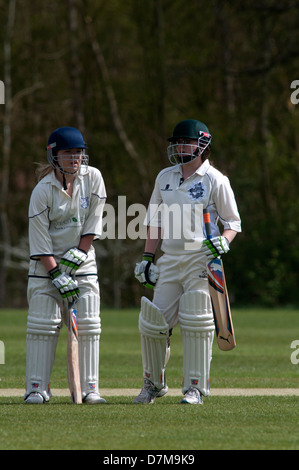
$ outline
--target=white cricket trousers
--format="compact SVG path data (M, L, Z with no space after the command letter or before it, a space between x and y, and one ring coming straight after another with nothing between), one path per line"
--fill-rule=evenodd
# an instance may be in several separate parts
M209 294L206 266L206 257L201 255L197 252L186 252L186 255L179 255L165 254L157 260L156 266L158 267L160 272L158 281L155 287L154 293L153 302L163 313L164 317L170 328L174 328L178 322L178 314L180 298L185 292L193 290L203 291Z
M184 255L174 255L164 254L157 262L160 272L159 278L154 291L153 303L163 314L171 331L179 322L183 346L183 379L182 392L186 393L190 387L196 387L205 396L209 396L210 370L212 355L212 347L214 335L214 323L206 270L206 258L196 253L188 253ZM168 349L168 358L170 353L170 349Z

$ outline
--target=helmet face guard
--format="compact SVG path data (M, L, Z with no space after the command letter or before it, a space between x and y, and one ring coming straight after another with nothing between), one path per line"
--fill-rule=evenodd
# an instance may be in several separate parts
M47 157L50 164L54 169L58 169L63 174L83 174L87 171L89 160L89 156L85 153L86 145L81 134L77 129L70 127L63 127L57 129L50 135L47 148Z
M57 153L47 146L47 154L48 160L51 165L54 169L58 169L61 173L66 174L85 174L88 168L89 156L85 153L85 149L76 149L76 153L67 152L67 150L63 149L58 156ZM66 150L65 153L63 150Z
M190 162L202 154L210 144L211 139L211 135L200 131L202 135L200 135L197 141L197 144L189 142L189 139L178 139L178 141L170 144L167 149L169 161L174 165L179 164L185 164Z
M190 162L202 154L210 145L212 137L210 134L208 129L204 123L190 119L180 122L174 129L172 137L169 138L170 143L167 149L168 156L170 163L174 165L179 164L185 164Z

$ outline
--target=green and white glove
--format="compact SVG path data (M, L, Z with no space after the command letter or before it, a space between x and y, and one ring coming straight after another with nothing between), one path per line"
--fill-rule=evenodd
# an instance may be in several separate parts
M80 296L80 291L78 287L78 282L72 278L72 277L65 273L61 273L58 267L56 267L48 272L55 287L58 289L63 299L65 299L69 302L77 301Z
M134 272L136 279L144 286L148 288L153 289L159 277L159 269L153 264L154 262L155 255L151 253L144 253L142 261L136 264Z
M218 236L208 240L208 239L203 241L203 245L201 251L203 255L207 256L208 260L211 260L220 256L223 254L227 253L230 249L228 240L224 237L222 236Z
M71 275L75 274L78 269L81 265L87 258L87 253L84 251L75 247L70 249L64 254L59 263L59 267L61 271L61 272L65 272L67 274Z

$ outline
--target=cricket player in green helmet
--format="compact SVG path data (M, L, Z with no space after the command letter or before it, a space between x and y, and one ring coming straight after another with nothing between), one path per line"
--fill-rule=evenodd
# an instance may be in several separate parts
M172 329L179 325L183 344L183 378L181 403L192 404L203 404L203 398L209 394L210 370L214 332L214 321L208 286L206 267L207 261L228 252L231 244L237 233L241 231L241 222L234 194L228 178L211 165L209 161L212 137L208 128L203 122L193 119L186 119L176 125L170 138L167 151L172 167L167 167L158 174L149 204L147 214L148 233L142 261L136 264L135 277L146 287L153 289L153 299L142 296L139 320L144 383L139 395L134 399L134 403L153 403L156 399L166 394L168 389L165 376L166 367L170 356L170 340ZM203 219L203 208L210 212L212 232L212 239L207 241ZM154 265L156 252L161 243L162 255ZM218 226L222 226L222 234Z

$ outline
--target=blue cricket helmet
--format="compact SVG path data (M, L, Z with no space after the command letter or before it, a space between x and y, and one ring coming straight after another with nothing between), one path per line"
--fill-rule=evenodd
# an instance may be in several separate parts
M56 155L59 150L73 149L88 149L87 145L84 141L83 137L80 131L73 127L60 127L53 131L50 135L48 140L47 151L47 157L49 162L54 169L58 167ZM88 157L83 151L83 157L82 164L88 167ZM63 172L61 168L58 169Z

